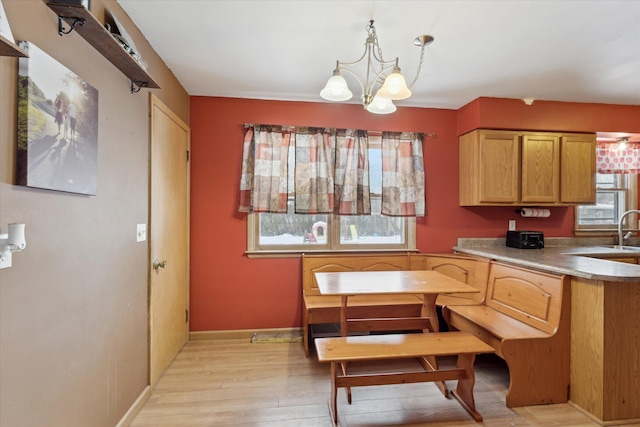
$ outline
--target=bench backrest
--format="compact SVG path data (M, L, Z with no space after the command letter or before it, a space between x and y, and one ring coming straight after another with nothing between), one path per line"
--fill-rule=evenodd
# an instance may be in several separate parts
M308 255L302 254L302 285L304 295L320 295L314 273L319 272L365 271L398 271L410 269L410 263L408 254L372 255Z
M534 272L513 266L493 262L491 263L485 303L487 306L545 332L554 333L559 326L563 302L568 305L569 301L562 301L568 298L568 276L555 275L539 272Z
M302 286L304 295L320 295L314 273L319 272L364 271L389 271L412 270L435 270L479 289L480 293L446 294L481 304L486 294L489 261L484 259L478 259L451 254L419 254L407 253L405 254L370 255L302 255Z
M451 254L427 254L411 254L411 270L434 270L460 281L475 287L480 291L477 293L457 293L447 294L447 297L452 297L461 299L467 301L472 301L479 304L485 300L489 270L489 260Z

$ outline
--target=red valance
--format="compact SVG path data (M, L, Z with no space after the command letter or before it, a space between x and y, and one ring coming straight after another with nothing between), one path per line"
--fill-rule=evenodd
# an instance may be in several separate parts
M596 161L597 172L607 174L636 174L640 173L640 144L634 143L627 143L625 147L618 142L599 142L597 143L596 154L597 154Z

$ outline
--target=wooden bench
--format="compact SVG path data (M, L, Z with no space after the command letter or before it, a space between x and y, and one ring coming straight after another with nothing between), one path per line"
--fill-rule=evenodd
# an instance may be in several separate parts
M390 271L434 269L465 283L478 287L480 293L468 294L451 294L438 296L437 305L443 305L452 302L459 304L476 304L484 301L488 271L488 260L478 259L450 254L407 254L367 255L302 255L302 279L303 301L302 313L303 321L303 343L305 354L308 358L310 343L309 338L310 326L315 324L336 323L340 322L340 297L320 295L314 275L317 272L362 271ZM357 318L398 317L415 317L420 315L422 300L420 295L372 295L349 298L350 317Z
M490 263L488 259L463 256L452 254L410 254L410 266L411 270L434 270L467 284L475 287L480 291L477 293L455 293L439 295L436 301L437 306L454 305L467 305L480 304L485 300L489 268Z
M476 411L473 390L475 380L473 367L476 354L494 352L493 348L471 334L460 332L395 334L323 338L317 338L315 342L319 362L331 362L331 397L329 403L333 423L338 424L337 401L337 388L376 385L384 385L423 382L441 382L447 380L457 380L457 389L451 393L476 421L482 421L482 416ZM390 372L362 374L348 373L346 366L346 362L361 362L403 359L416 358L423 369L419 371L407 372ZM431 364L427 358L457 355L456 367L452 369L439 369ZM348 392L348 402L351 403L350 392ZM445 390L445 397L449 397Z
M486 297L483 303L475 305L448 305L443 308L443 316L451 328L471 333L493 347L498 355L504 359L509 368L510 382L506 397L506 406L511 407L568 402L570 346L570 277L553 275L498 263L491 262Z

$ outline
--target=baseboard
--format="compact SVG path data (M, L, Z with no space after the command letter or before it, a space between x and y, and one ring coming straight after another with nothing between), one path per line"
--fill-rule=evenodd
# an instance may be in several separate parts
M593 415L577 404L570 400L567 403L572 407L582 413L601 426L609 426L614 427L628 425L640 425L640 418L626 419L611 421L604 421Z
M228 339L251 339L255 333L301 332L302 328L270 328L272 329L233 330L211 331L194 331L189 333L189 340L195 341L196 340L205 340Z
M136 416L150 397L151 390L150 386L147 385L138 397L116 425L116 427L126 427L130 425L133 421Z

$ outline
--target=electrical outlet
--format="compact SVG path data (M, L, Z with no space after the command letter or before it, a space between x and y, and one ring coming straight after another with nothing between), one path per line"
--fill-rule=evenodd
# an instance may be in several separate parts
M139 242L146 241L146 224L137 224L137 228L136 241Z
M513 231L516 230L516 220L509 220L509 224L508 229L509 231Z

